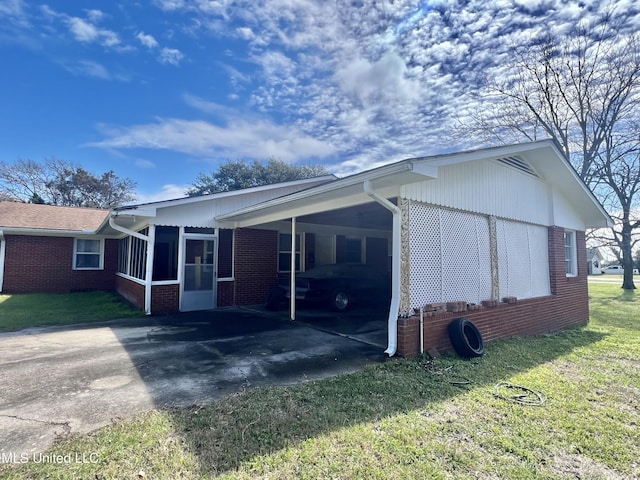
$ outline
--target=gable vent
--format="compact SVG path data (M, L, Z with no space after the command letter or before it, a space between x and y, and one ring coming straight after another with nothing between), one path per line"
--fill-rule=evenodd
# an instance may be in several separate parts
M519 157L515 156L510 156L497 159L497 161L504 164L517 169L532 176L539 177L539 175L535 171L526 161Z

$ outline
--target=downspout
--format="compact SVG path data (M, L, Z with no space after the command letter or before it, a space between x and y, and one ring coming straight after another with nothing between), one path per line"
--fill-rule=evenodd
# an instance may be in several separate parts
M116 224L113 216L109 216L109 226L117 231L142 240L147 242L147 264L145 274L145 312L147 315L151 315L151 289L154 245L151 241L155 236L155 226L150 225L149 236L139 233ZM149 256L151 253L151 261L149 261Z
M390 357L396 354L397 348L397 323L399 310L401 291L401 211L399 207L395 205L386 198L375 192L369 180L365 180L363 184L364 192L382 206L391 212L393 216L392 247L392 269L391 273L392 281L392 293L388 319L388 347L385 351Z

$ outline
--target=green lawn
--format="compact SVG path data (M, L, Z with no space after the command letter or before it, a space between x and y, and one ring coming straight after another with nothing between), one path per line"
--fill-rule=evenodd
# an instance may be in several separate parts
M144 312L133 307L116 294L108 292L80 292L82 293L59 294L0 295L0 331L11 331L31 327L57 325L65 325L77 323L101 321L122 318L126 318L143 316Z
M640 451L640 305L637 293L623 293L617 285L592 285L592 319L588 327L525 339L514 339L488 344L486 356L469 362L449 355L434 362L423 360L391 360L358 373L292 386L248 389L209 406L153 411L132 421L119 421L90 435L63 437L49 453L83 455L97 463L0 465L0 477L29 479L218 478L322 479L327 478L434 479L616 479L638 478ZM510 392L507 399L496 397L497 382L512 382L538 391L547 398L542 406L522 405Z

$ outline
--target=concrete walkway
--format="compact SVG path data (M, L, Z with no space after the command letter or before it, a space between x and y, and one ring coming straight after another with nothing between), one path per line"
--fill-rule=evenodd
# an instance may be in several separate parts
M372 345L365 337L383 339L386 332L375 332L375 326L364 327L363 338L351 339L348 334L336 335L317 325L313 328L299 322L290 322L258 312L239 309L226 309L214 311L65 327L32 329L0 336L0 453L17 455L45 451L58 436L73 432L85 433L108 424L117 418L129 418L139 413L167 405L178 406L207 403L242 388L271 384L288 384L356 371L371 363L384 361L383 346Z

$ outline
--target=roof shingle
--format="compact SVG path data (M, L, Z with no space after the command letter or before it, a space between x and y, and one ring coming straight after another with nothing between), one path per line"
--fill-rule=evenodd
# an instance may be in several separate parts
M95 231L106 218L110 211L101 209L55 206L4 201L0 201L0 229L6 228L34 229L68 231Z

